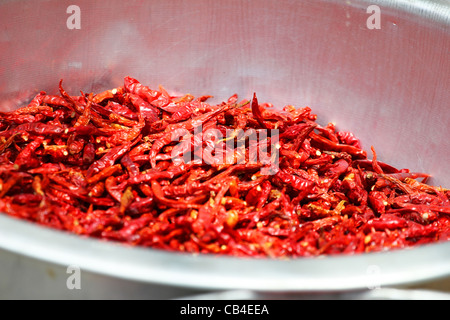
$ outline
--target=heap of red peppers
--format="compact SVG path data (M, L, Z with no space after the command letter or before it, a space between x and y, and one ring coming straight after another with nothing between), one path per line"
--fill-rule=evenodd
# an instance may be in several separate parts
M216 105L206 103L210 96L195 97L191 95L172 96L162 86L156 91L130 77L125 77L123 86L95 94L69 95L59 82L60 95L37 94L28 105L13 111L0 113L0 212L72 233L135 245L175 251L258 257L298 257L328 254L351 254L392 249L450 240L450 190L426 184L427 174L397 169L376 159L376 153L372 147L372 160L368 158L359 141L352 133L337 131L334 124L319 125L309 107L297 108L289 105L278 111L271 104L258 102L255 94L251 100L238 101L236 94ZM217 145L238 137L232 135L220 140L208 140L204 133L211 128L223 133L250 130L273 130L277 135L269 135L257 145L258 150L275 145L277 166L269 173L262 174L268 163L241 161L249 158L249 147L234 150L231 158L223 163L202 159L195 161L174 161L174 150L180 146L180 140L174 141L173 133L183 129L183 148L198 155L212 144Z

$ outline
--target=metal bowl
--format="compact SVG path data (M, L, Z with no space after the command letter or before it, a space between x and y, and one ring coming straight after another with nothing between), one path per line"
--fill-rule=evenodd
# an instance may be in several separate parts
M79 1L75 7L60 1L3 1L0 6L0 110L10 110L25 103L39 90L56 93L59 79L64 79L65 89L72 93L104 90L122 84L123 78L129 75L150 86L163 85L169 92L190 93L194 95L211 94L220 102L236 92L243 99L255 91L259 99L281 107L288 104L311 107L321 123L334 122L339 129L352 131L361 139L364 148L376 147L378 159L398 167L429 173L433 176L429 183L450 187L449 91L450 75L450 5L448 1L365 1L361 0L337 1L205 1ZM443 281L450 276L450 243L427 245L409 249L357 255L278 260L191 255L134 247L79 237L0 215L0 298L174 298L219 290L245 290L283 294L338 292L424 284L431 281ZM73 265L81 271L81 289L71 288L69 282Z

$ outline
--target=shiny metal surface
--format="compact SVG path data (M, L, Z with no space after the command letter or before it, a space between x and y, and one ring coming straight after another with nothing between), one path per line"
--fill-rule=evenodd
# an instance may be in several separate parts
M312 292L345 291L361 289L375 289L387 286L407 285L448 277L450 270L450 243L420 247L413 249L349 256L326 257L307 259L276 260L246 259L200 255L190 255L140 248L132 248L110 243L77 237L49 229L38 228L34 225L0 215L2 230L0 234L0 245L9 251L65 267L73 265L78 266L83 272L98 274L141 283L164 285L175 288L193 289L201 291L232 289L251 290L269 292ZM59 283L63 288L66 283Z
M313 300L450 300L450 294L431 290L419 290L388 288L380 288L375 290L360 290L345 292L319 293L303 293L291 294L263 293L246 290L240 290L217 292L207 293L181 297L176 300L253 300Z
M365 149L376 148L378 159L398 167L432 174L431 183L450 188L449 154L450 100L450 1L353 1L291 1L287 0L235 1L76 1L81 17L81 29L69 29L66 24L71 14L67 12L68 2L49 1L3 1L0 5L0 110L14 109L41 89L56 94L59 79L63 78L66 90L72 93L97 91L121 84L124 76L130 75L151 86L163 85L170 93L214 94L218 102L237 92L243 98L256 91L260 100L270 102L279 107L286 105L309 106L317 113L320 123L335 122L338 129L353 131L361 140ZM365 289L369 286L386 286L420 282L450 276L450 247L448 243L400 251L354 256L280 261L182 255L139 248L129 248L88 239L82 239L0 216L0 264L7 265L13 258L28 257L57 266L77 265L87 273L92 273L89 284L95 286L97 275L110 277L105 292L91 295L100 296L117 287L120 278L138 285L140 294L159 285L184 289L163 296L188 295L187 290L241 289L297 292ZM381 29L369 29L366 23L371 14L366 11L369 5L379 5L381 16ZM17 275L0 271L0 296L7 297L16 282L4 280ZM67 293L63 274L54 286L50 280L42 285L49 291Z

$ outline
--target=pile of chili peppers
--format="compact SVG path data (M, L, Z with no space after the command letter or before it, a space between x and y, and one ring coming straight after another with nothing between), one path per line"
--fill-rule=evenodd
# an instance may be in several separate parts
M377 160L374 148L370 160L357 139L351 132L337 131L334 124L319 125L309 107L297 108L289 105L278 111L270 103L259 103L255 94L251 100L238 101L236 94L215 106L206 102L211 96L172 96L162 86L156 91L130 77L125 77L123 86L95 94L69 95L59 82L60 95L37 94L27 106L0 114L0 212L47 226L83 235L135 245L175 251L258 257L299 257L326 254L350 254L400 248L450 239L450 190L427 185L428 174L400 170ZM225 143L238 138L236 133L217 140L207 137L206 131L212 128L223 133L250 130L264 130L273 132L257 143L257 150L276 150L276 168L262 174L269 164L256 161L250 162L249 141L244 141L245 148L235 149L226 162L216 162L200 157L195 161L175 161L176 148L199 155L212 145L226 148ZM183 131L180 140L173 139L173 133Z

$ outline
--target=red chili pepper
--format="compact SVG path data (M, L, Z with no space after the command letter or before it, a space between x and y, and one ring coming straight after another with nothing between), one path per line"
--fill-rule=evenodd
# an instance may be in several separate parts
M370 220L365 224L364 229L368 234L372 229L379 231L380 231L403 228L407 226L407 221L404 219L391 214L384 214L379 218L375 218Z
M169 206L175 208L200 208L201 206L197 204L183 200L179 199L175 200L166 198L161 188L161 187L157 181L153 180L151 184L152 190L156 200L162 204L162 205Z
M363 150L358 148L351 145L340 144L327 139L326 138L315 133L311 132L310 136L311 138L311 142L319 147L320 149L325 150L337 151L342 152L346 152L356 159L365 158L367 157L367 153Z
M361 149L362 147L360 141L352 132L345 131L341 131L336 133L337 137L341 144L342 143L347 145L351 145L357 148Z
M124 87L116 87L118 88L109 89L97 94L93 97L93 102L99 104L105 100L107 100L115 98L116 96L124 93Z
M140 97L140 96L130 93L129 92L128 96L133 106L137 109L139 113L141 113L145 120L149 121L150 123L159 120L159 114L158 110L149 103Z
M373 159L369 160L358 139L351 132L337 131L335 124L319 125L309 107L297 108L289 105L278 111L269 103L259 103L255 93L250 101L245 99L238 103L237 94L214 106L206 102L211 96L206 95L196 98L192 95L172 96L161 86L156 91L127 76L122 86L100 92L70 96L59 82L59 96L39 92L26 106L11 112L0 112L0 211L10 215L74 233L140 246L188 252L260 257L296 257L338 254L352 254L408 247L428 243L450 240L450 190L425 184L430 175L394 167L379 160L372 146ZM276 168L267 174L264 156L276 162ZM186 153L191 155L191 161L177 161ZM253 141L251 132L260 133L261 140ZM272 157L270 148L279 152Z
M161 93L155 90L153 90L148 87L143 85L137 80L133 78L129 77L125 77L124 81L124 85L127 92L134 94L136 94L150 103L156 99L158 98Z
M17 156L15 161L14 163L20 167L24 167L25 166L29 168L31 168L36 167L40 165L39 161L34 157L33 158L34 153L38 147L40 147L44 140L44 138L42 137L37 137L37 138L26 145Z
M77 100L76 98L71 96L63 89L62 84L63 80L61 79L59 83L59 89L61 96L65 101L64 106L69 107L69 109L70 109L78 113L78 114L82 114L84 109Z
M314 183L314 182L292 174L290 174L282 170L279 170L275 176L277 178L283 183L292 187L296 190L300 191L305 189L309 189Z
M128 142L124 144L113 148L106 154L100 159L96 161L88 168L87 173L87 178L89 178L106 168L112 166L120 158L128 152L132 145L132 142Z
M258 102L256 95L254 92L251 105L252 107L252 112L254 117L262 128L265 129L272 129L272 128L264 119L262 113L261 108Z

